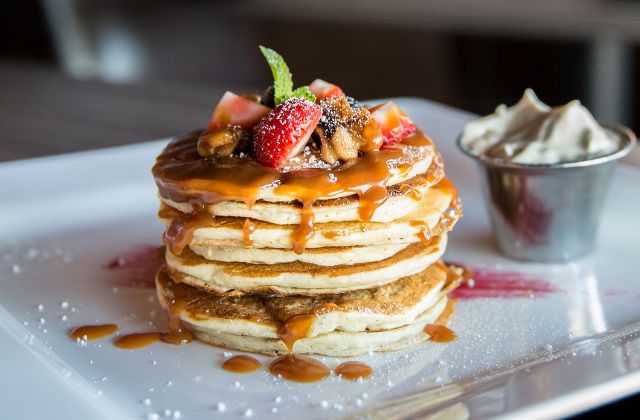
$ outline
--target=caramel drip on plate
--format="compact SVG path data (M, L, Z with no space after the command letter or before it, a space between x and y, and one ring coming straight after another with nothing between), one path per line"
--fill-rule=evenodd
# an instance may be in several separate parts
M214 216L201 205L194 205L191 213L181 215L172 219L171 222L164 235L164 239L174 254L180 255L185 247L189 245L193 238L194 231L199 228L210 226L213 224Z
M346 379L351 380L356 380L362 378L366 378L372 375L373 369L369 366L363 363L355 361L349 361L341 364L335 369L335 373L340 376Z
M298 382L316 382L322 380L328 376L330 371L324 364L317 360L309 357L288 353L278 357L270 364L269 369L273 375L282 377L287 380Z
M450 342L456 339L457 335L452 330L445 326L432 324L427 324L424 328L424 332L430 336L430 340L434 342Z
M186 306L186 302L178 300L174 300L170 302L168 311L169 317L169 326L168 331L162 332L148 332L134 333L123 336L114 342L117 348L128 350L135 350L144 348L159 341L170 344L177 345L187 344L193 340L193 336L191 332L185 328L179 316Z
M256 371L261 367L261 363L256 359L250 356L244 355L237 355L239 356L234 356L227 359L222 363L222 368L225 370L236 373L251 373Z
M70 338L74 340L87 340L87 341L100 339L109 335L114 334L118 330L118 326L114 324L103 324L101 325L90 325L78 327L73 329L69 334Z
M278 357L269 365L269 371L276 376L280 376L285 379L297 382L314 382L319 381L325 378L329 375L330 371L324 364L317 360L312 358L293 354L292 352L295 341L308 336L312 324L316 316L314 315L296 315L284 322L278 330L278 337L283 341L287 348L287 354Z
M161 196L177 202L204 205L214 205L223 201L240 201L251 207L259 196L261 189L271 187L276 195L287 197L302 204L300 227L291 235L296 253L303 252L308 241L314 234L313 204L320 199L330 199L346 193L359 195L359 217L365 221L371 220L377 208L387 200L386 184L391 175L389 164L395 165L400 173L408 174L414 163L407 153L425 153L418 148L433 147L432 141L419 131L403 140L401 144L384 148L379 151L367 153L331 169L300 169L283 172L260 165L248 157L231 157L215 161L202 158L197 152L197 141L199 132L192 132L171 142L159 156L153 168L153 174ZM194 215L193 218L176 222L176 226L167 235L167 241L177 252L187 245L195 224L207 221Z
M257 228L256 224L252 222L249 218L247 218L243 226L243 244L245 248L249 248L252 247L253 243L253 234Z
M142 333L134 333L122 336L114 343L117 348L128 350L134 350L143 348L148 346L160 340L161 338L161 333L155 332L144 332Z

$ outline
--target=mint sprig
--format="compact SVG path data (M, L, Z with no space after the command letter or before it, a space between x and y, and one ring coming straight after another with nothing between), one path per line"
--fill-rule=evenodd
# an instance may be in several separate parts
M260 45L259 47L269 66L272 72L274 80L274 100L276 105L294 97L307 99L315 102L316 98L310 90L308 86L297 87L294 91L292 76L287 65L282 56L275 51L269 48Z

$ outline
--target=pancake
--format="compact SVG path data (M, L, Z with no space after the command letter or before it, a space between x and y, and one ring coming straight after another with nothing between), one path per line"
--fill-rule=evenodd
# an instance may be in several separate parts
M249 207L245 203L237 201L223 201L213 205L204 205L205 209L215 216L249 218L282 225L293 224L299 224L301 220L302 204L296 201L280 202L258 201ZM429 189L441 180L440 178L426 178L421 176L406 180L387 189L387 200L375 209L369 221L376 222L389 222L405 216L419 207L421 201L415 197L423 197ZM323 223L341 221L357 221L362 220L360 213L360 203L357 195L350 195L328 200L319 200L314 203L312 209L316 223ZM159 196L160 202L183 213L191 213L193 206L188 203L181 203Z
M292 350L296 353L311 353L338 356L354 355L370 351L394 350L429 338L422 330L427 323L443 322L449 317L453 309L451 303L447 301L446 294L458 286L458 278L449 275L449 269L442 263L432 265L423 271L378 288L350 292L340 295L269 297L250 295L239 297L213 296L193 287L173 281L166 267L160 268L156 280L159 299L164 308L170 302L180 301L182 310L177 315L200 340L225 347L268 354L285 353L287 348L278 337L277 330L286 320L299 315L314 315L306 337L295 342Z
M272 248L237 247L227 246L189 246L193 252L209 260L225 262L235 262L253 264L274 264L296 262L300 262L324 266L350 265L378 261L388 258L406 248L409 244L389 244L391 245L319 248L307 249L303 254L297 254L291 250Z
M247 293L295 294L312 295L342 292L379 286L393 281L399 278L417 273L439 260L446 248L447 236L445 234L433 238L429 243L414 243L392 256L383 260L369 263L327 267L299 262L276 264L250 264L235 262L223 262L206 260L186 247L180 256L175 255L167 248L165 256L167 264L175 279L212 293L232 295L239 295Z
M190 203L193 196L200 196L203 205L222 201L242 201L246 198L271 202L289 202L297 196L301 178L287 174L307 170L316 171L305 177L304 188L315 191L314 200L332 199L352 195L366 185L383 185L389 187L426 173L435 159L441 167L441 160L431 140L419 131L410 136L407 142L397 143L378 152L358 157L336 167L328 165L314 155L300 155L300 163L292 165L282 172L260 165L247 156L230 158L212 165L200 156L197 151L198 137L202 131L198 130L174 138L158 157L152 171L161 196L175 202ZM328 179L327 174L332 174L335 180ZM242 185L242 191L238 190L237 185Z
M446 189L430 188L422 197L415 208L407 215L390 223L362 222L338 222L318 223L314 224L314 233L306 243L306 249L328 247L385 245L394 244L406 244L420 241L424 230L435 236L451 229L460 215L459 201ZM207 220L206 226L195 229L190 243L195 252L207 256L206 247L217 247L222 246L241 247L245 246L244 225L246 219L237 217L217 217ZM295 225L282 225L251 219L256 228L251 235L251 246L255 248L293 248L292 233L299 227ZM168 226L173 219L179 217L179 213L165 207L160 209L159 218Z

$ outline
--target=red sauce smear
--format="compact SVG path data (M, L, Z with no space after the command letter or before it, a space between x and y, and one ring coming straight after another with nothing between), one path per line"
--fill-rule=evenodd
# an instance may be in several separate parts
M512 299L536 297L543 297L561 290L546 281L535 277L531 275L514 271L506 271L481 268L479 269L471 268L474 273L472 281L464 282L456 289L450 295L457 299L493 298L508 299ZM452 263L455 265L462 266L461 264Z
M130 248L103 265L104 270L117 271L118 275L111 279L110 282L117 286L140 288L155 288L155 276L157 271L164 262L164 247L153 245L144 244Z

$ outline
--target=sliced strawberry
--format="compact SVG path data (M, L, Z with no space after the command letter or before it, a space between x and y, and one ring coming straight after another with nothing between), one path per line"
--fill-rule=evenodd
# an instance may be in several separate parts
M400 141L407 136L415 132L416 126L402 110L394 102L388 102L385 104L371 109L371 116L376 122L383 136L383 146L395 143Z
M338 86L325 81L321 79L315 79L308 87L318 100L330 97L345 96L345 94L342 89Z
M256 161L266 166L278 168L288 159L300 153L304 148L310 136L317 125L322 115L322 108L309 100L298 98L291 98L276 107L264 118L258 124L254 130L253 156Z
M215 108L207 129L219 129L234 126L238 126L246 130L250 130L266 115L272 110L270 108L245 97L239 96L227 90Z

